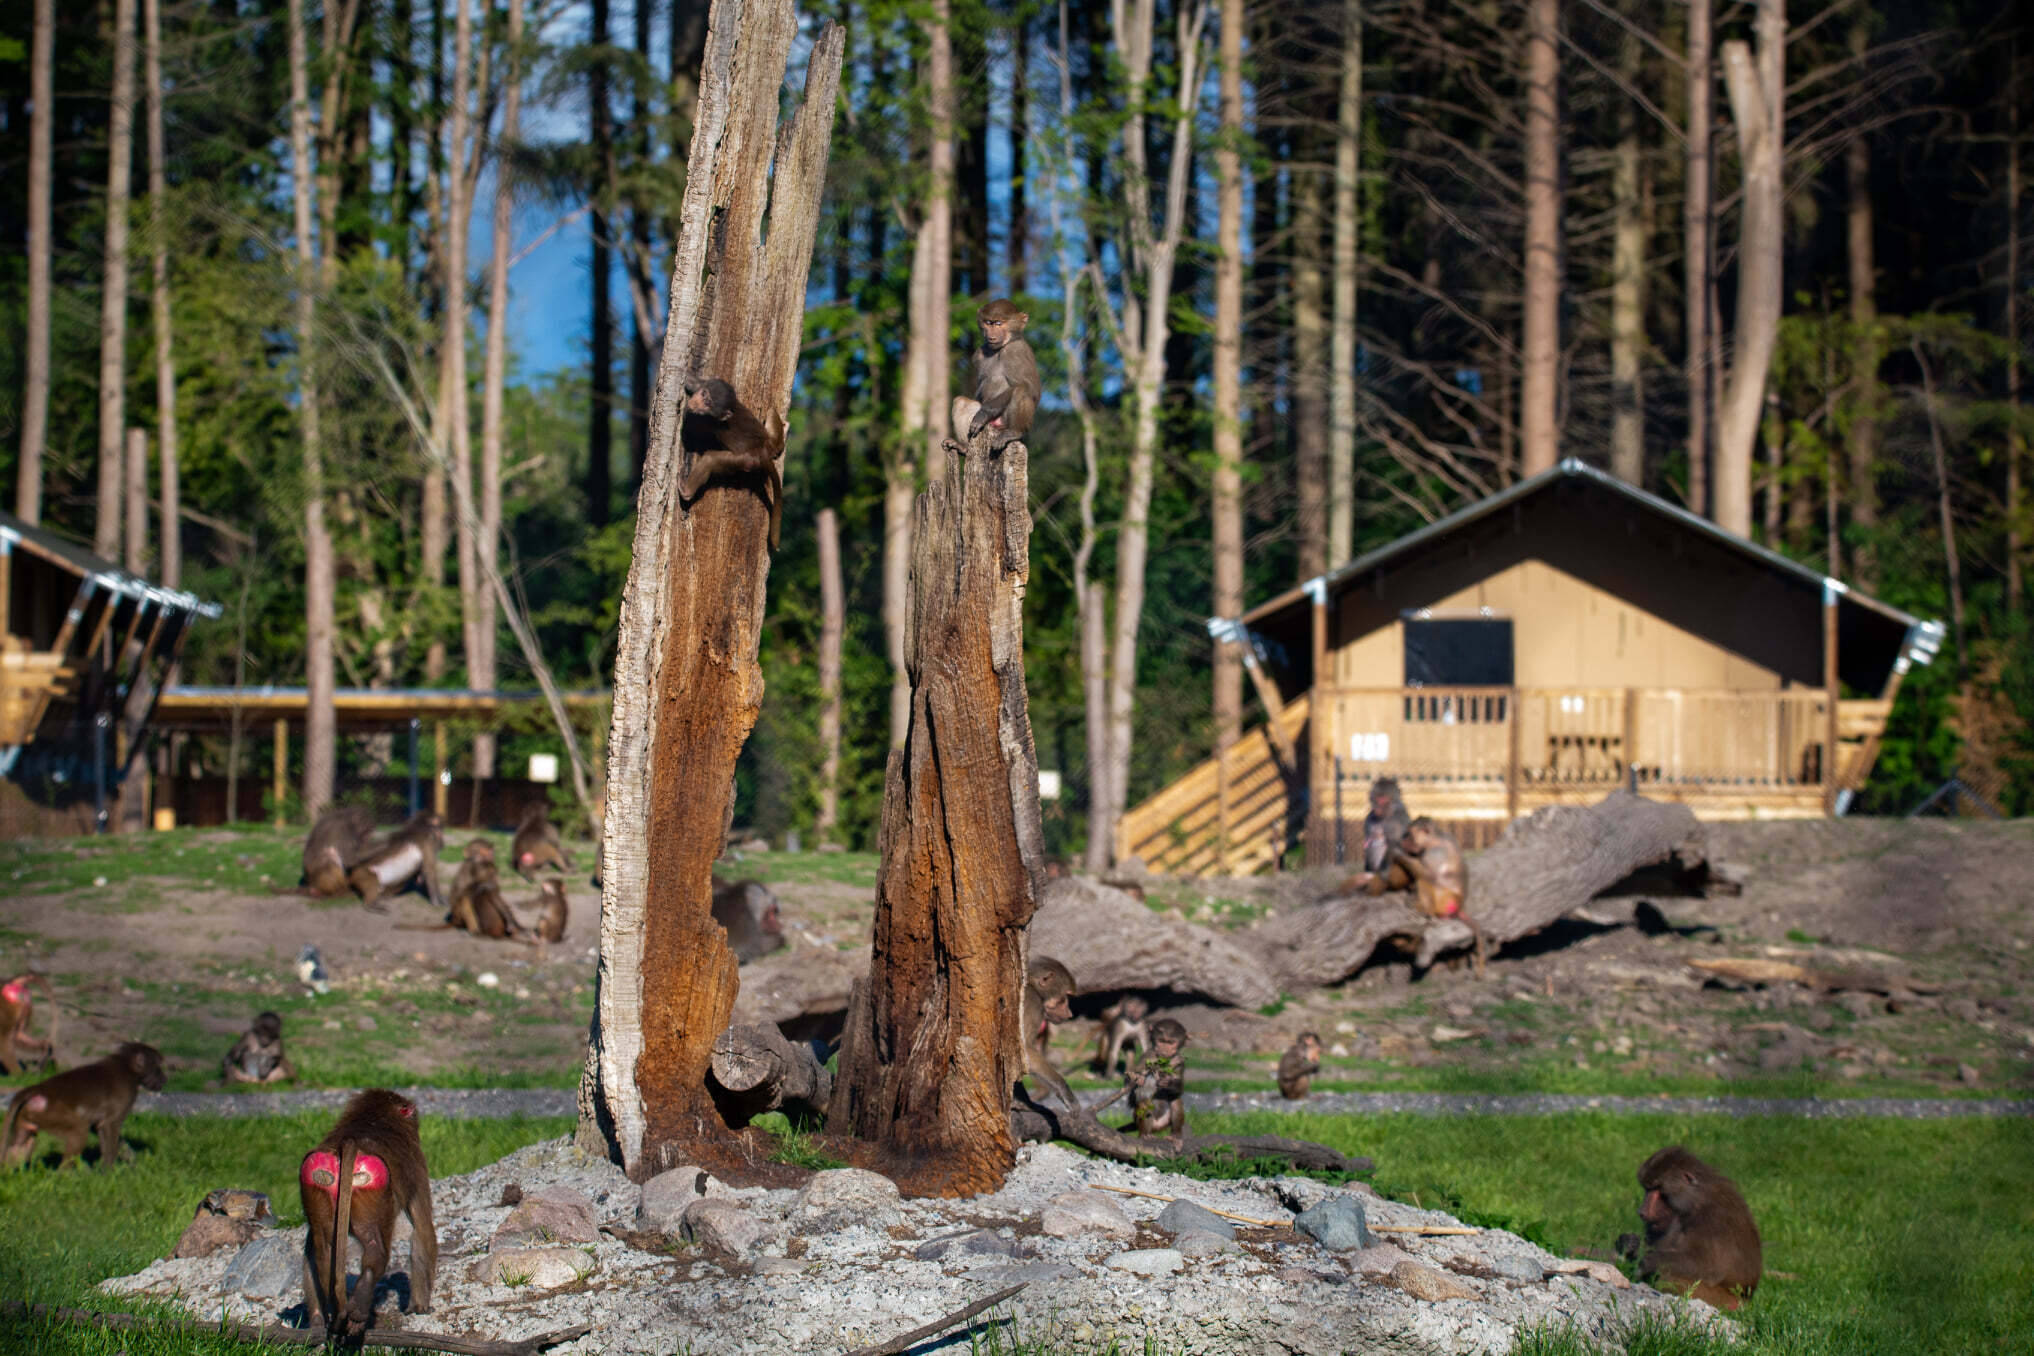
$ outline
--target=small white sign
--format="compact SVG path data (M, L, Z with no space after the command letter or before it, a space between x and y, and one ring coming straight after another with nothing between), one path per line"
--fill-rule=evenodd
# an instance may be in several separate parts
M559 775L558 755L550 753L540 753L529 756L528 780L541 783L556 783Z
M1057 800L1062 794L1062 775L1058 770L1041 769L1038 774L1038 792L1041 800Z
M1352 734L1350 738L1351 757L1352 761L1381 763L1390 761L1390 736L1388 732L1366 732Z

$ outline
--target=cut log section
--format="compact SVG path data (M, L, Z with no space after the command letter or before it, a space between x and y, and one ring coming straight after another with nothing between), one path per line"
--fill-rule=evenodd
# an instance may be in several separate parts
M789 1042L773 1024L731 1026L715 1042L711 1058L709 1086L729 1126L741 1126L763 1112L788 1108L822 1115L831 1092L832 1078L809 1045Z
M1280 984L1263 960L1230 934L1163 917L1124 891L1078 876L1049 881L1031 925L1031 953L1057 959L1069 967L1081 993L1121 990L1170 990L1252 1010L1277 1000Z
M1503 838L1471 862L1466 913L1477 921L1490 949L1537 932L1637 870L1669 861L1684 879L1699 880L1706 871L1705 841L1694 815L1686 805L1654 802L1621 789L1592 807L1549 806L1512 825ZM1409 906L1410 895L1374 897L1358 895L1333 899L1271 919L1239 937L1287 992L1332 984L1357 971L1387 938L1411 940L1417 964L1429 964L1439 954L1470 945L1470 930L1457 920L1425 918Z

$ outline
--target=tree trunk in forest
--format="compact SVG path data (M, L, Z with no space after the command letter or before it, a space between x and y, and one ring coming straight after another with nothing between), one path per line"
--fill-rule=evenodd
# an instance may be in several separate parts
M1629 485L1644 486L1644 428L1642 374L1645 351L1645 250L1647 235L1642 192L1642 156L1639 115L1634 99L1641 76L1641 49L1639 39L1629 32L1620 38L1618 71L1621 83L1631 92L1618 103L1619 137L1614 154L1612 183L1614 207L1610 337L1611 384L1610 470Z
M430 5L430 121L428 132L426 214L431 228L426 258L437 264L448 232L447 206L451 197L447 166L452 158L445 143L444 46L444 5L435 3ZM419 573L424 589L434 594L444 586L449 522L444 458L427 452L420 488ZM433 624L426 634L424 676L432 684L442 679L448 666L445 640ZM440 435L434 427L425 434L436 444ZM436 276L442 291L443 270L440 266ZM332 256L327 251L328 269Z
M1332 306L1330 353L1327 533L1327 564L1330 569L1347 562L1353 556L1356 437L1356 394L1359 202L1358 197L1362 118L1363 24L1361 0L1344 0L1333 207Z
M121 491L125 428L124 371L128 289L128 253L135 62L135 0L114 0L114 66L109 113L107 193L101 316L98 406L98 491L95 506L94 552L106 560L119 559L121 552Z
M1175 52L1178 96L1160 230L1154 237L1146 208L1150 189L1143 113L1152 71L1154 0L1135 0L1114 9L1116 47L1127 68L1127 105L1132 111L1121 132L1129 213L1129 271L1143 286L1128 287L1119 329L1132 406L1132 425L1123 508L1117 539L1115 604L1109 642L1106 798L1091 811L1090 830L1110 842L1127 803L1139 643L1149 547L1149 516L1156 471L1159 411L1164 395L1174 266L1186 218L1186 199L1192 164L1192 131L1198 106L1202 36L1209 16L1207 0L1179 6Z
M822 759L817 792L818 805L814 829L816 844L823 846L834 841L838 826L842 701L842 665L845 622L845 602L840 550L839 513L829 506L817 513L816 530L820 593L821 627L817 658L817 673L820 703L819 732Z
M1709 469L1711 454L1715 372L1710 360L1709 307L1713 258L1712 209L1712 0L1689 0L1687 71L1688 75L1684 215L1685 368L1688 410L1688 461L1687 508L1700 516L1709 514Z
M594 166L593 209L590 216L591 388L587 468L585 484L588 521L594 528L607 525L611 509L611 472L613 380L610 223L609 218L611 183L607 177L612 161L612 118L609 106L609 65L604 57L596 55L588 64L590 127ZM609 43L609 0L591 0L590 44L602 49Z
M910 1194L956 1196L995 1190L1013 1167L1015 1148L1008 1117L1012 1089L1023 1070L1021 1018L1028 955L1027 934L1045 861L1024 671L1022 603L1029 576L1028 451L1019 441L992 455L988 428L918 498L913 553L910 646L911 724L904 747L890 754L884 799L870 978L852 992L828 1127L869 1145L868 1162Z
M1522 474L1529 476L1552 468L1559 459L1558 393L1562 259L1559 68L1560 0L1529 0L1526 51L1524 300L1520 431Z
M1910 349L1922 377L1924 410L1929 429L1938 504L1938 518L1950 604L1957 682L1961 683L1968 671L1968 653L1965 642L1964 596L1961 581L1960 553L1955 532L1955 518L1946 451L1938 409L1932 367L1920 339L1910 341Z
M466 344L468 325L467 250L473 186L467 173L472 85L472 0L455 0L452 104L450 113L445 232L439 243L443 269L442 325L440 341L435 438L450 457L451 470L465 493L471 494L473 475ZM478 606L481 588L474 533L465 514L454 515L462 646L469 687L473 686L472 665L480 646L477 636Z
M1782 312L1785 16L1783 0L1758 0L1755 28L1758 40L1757 60L1743 41L1726 41L1722 49L1726 86L1738 135L1743 168L1743 207L1737 267L1738 290L1732 358L1719 413L1714 465L1714 521L1723 528L1748 539L1751 527L1751 458L1764 412L1764 397Z
M927 197L921 229L926 273L922 293L925 367L923 373L925 472L928 481L942 477L948 422L952 279L954 258L954 203L956 180L956 96L953 70L951 0L931 0L931 17L927 25L930 130Z
M1514 824L1502 839L1471 862L1465 912L1477 922L1490 949L1537 932L1637 870L1672 860L1683 879L1702 880L1707 869L1702 830L1686 805L1650 801L1620 789L1595 806L1549 806ZM1231 939L1255 953L1288 992L1335 983L1358 970L1385 939L1400 936L1416 943L1416 964L1427 965L1440 953L1470 945L1471 933L1459 920L1427 918L1410 907L1407 893L1373 898L1359 893L1279 915Z
M148 574L147 545L147 484L148 440L145 430L132 427L126 430L123 447L120 509L124 520L122 564L128 573L142 577Z
M1028 283L1028 255L1031 232L1026 183L1027 165L1026 145L1029 137L1029 72L1030 14L1028 7L1018 7L1011 31L1010 143L1011 149L1008 232L1006 244L1007 293L1014 297L1026 290Z
M15 515L31 525L40 523L44 453L46 447L51 376L51 201L54 93L55 0L35 0L30 79L31 114L26 215L27 273L26 322L21 434L15 502Z
M1227 619L1239 618L1244 610L1244 526L1242 468L1241 378L1243 241L1241 148L1243 135L1242 84L1244 0L1221 0L1219 45L1220 135L1215 154L1218 182L1218 224L1213 345L1212 616ZM1214 640L1212 709L1217 760L1242 736L1242 660L1236 645L1221 639ZM1231 792L1226 761L1218 761L1221 824L1227 825ZM1224 838L1217 850L1226 864L1230 845Z
M320 416L320 392L316 364L316 296L320 277L311 203L312 166L308 51L302 0L289 0L288 10L291 99L291 171L297 264L295 311L305 498L306 583L306 709L302 801L307 822L313 822L332 799L336 766L334 603L336 587L332 541L325 519Z
M1293 204L1291 237L1292 335L1292 417L1297 494L1298 570L1302 580L1314 578L1332 567L1329 501L1331 497L1330 346L1323 304L1325 282L1321 255L1323 234L1322 187L1318 173L1310 166L1297 163L1289 171ZM1315 143L1306 128L1295 134L1294 149L1304 155Z
M690 372L726 380L780 441L802 339L802 315L838 88L843 30L829 24L812 45L803 100L780 142L778 114L787 61L799 28L790 0L752 0L714 10L709 25L681 214L631 567L620 616L602 855L604 889L595 1024L581 1085L579 1143L614 1157L638 1180L685 1160L732 1178L744 1175L758 1147L732 1129L707 1080L713 1045L728 1023L738 984L736 959L711 911L711 865L723 850L737 757L761 705L762 682L758 659L768 567L768 506L748 483L722 477L685 504L676 493L686 460L678 440L685 378Z
M161 0L144 0L145 78L148 89L147 132L153 268L152 313L155 351L161 524L158 543L158 580L168 588L179 588L181 581L181 506L175 371L168 246L169 224L163 108L164 89L161 62ZM173 667L166 683L175 680Z
M2026 541L2026 518L2023 506L2023 466L2028 444L2019 418L2023 354L2020 330L2020 200L2021 196L2020 127L2023 93L2019 38L2016 33L2010 48L2008 77L2002 91L2007 111L2007 147L2006 202L2007 230L2004 322L2007 351L2006 395L2010 414L2006 444L2005 507L2005 556L2007 615L2022 616L2023 558Z
M488 315L489 323L484 355L481 446L479 476L479 531L475 549L477 559L498 566L500 550L507 335L510 323L508 276L512 254L514 187L509 155L518 141L523 61L524 0L508 0L503 110L495 166L495 194L492 209ZM471 687L491 691L497 683L497 604L492 589L481 587L476 598L475 651L469 658ZM497 746L493 731L482 731L475 736L472 752L476 779L495 775Z
M1870 176L1871 148L1868 134L1858 130L1845 147L1850 318L1854 333L1856 414L1850 426L1847 448L1850 518L1861 539L1853 543L1850 576L1859 588L1870 590L1876 587L1876 554L1868 538L1878 528L1879 504L1876 476L1880 390L1878 371L1882 356L1876 306L1876 280L1873 201ZM1867 16L1860 16L1852 25L1850 44L1853 59L1862 63L1867 42Z
M629 403L629 442L631 457L632 484L639 487L647 447L649 402L652 397L651 356L653 322L645 306L631 308ZM625 269L631 280L631 288L647 296L652 285L652 213L639 202L631 206L630 250ZM632 80L632 119L635 126L638 173L647 173L653 156L652 128L655 121L646 94L646 80ZM635 48L643 73L652 70L650 40L651 0L635 0L633 30Z
M146 807L148 799L146 742L140 739L140 721L146 714L144 695L149 676L142 665L124 704L122 731L126 737L125 758L121 772L117 800L117 827L121 833L137 833L147 828ZM132 575L147 577L148 507L148 436L142 428L128 428L124 440L123 465L123 567ZM119 658L123 665L134 662L141 647L151 638L140 632Z

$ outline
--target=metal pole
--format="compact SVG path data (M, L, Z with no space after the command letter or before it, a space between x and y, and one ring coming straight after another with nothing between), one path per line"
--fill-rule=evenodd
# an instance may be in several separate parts
M102 711L94 718L93 727L95 809L95 833L103 834L107 831L108 817L106 806L106 759L105 738L111 717Z
M420 748L419 744L420 718L413 717L408 720L408 812L413 817L420 812L422 803L420 790L419 763Z

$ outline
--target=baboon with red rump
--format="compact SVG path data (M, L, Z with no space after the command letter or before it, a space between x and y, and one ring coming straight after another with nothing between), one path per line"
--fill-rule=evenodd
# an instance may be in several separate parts
M1645 1194L1639 1211L1645 1229L1644 1250L1637 1276L1665 1290L1694 1297L1721 1309L1735 1311L1754 1293L1762 1274L1762 1242L1747 1203L1735 1183L1678 1144L1656 1152L1638 1169L1638 1181ZM1628 1256L1638 1252L1638 1237L1626 1234L1619 1240L1619 1251Z
M570 860L563 850L560 833L549 817L547 807L540 803L531 806L521 817L511 847L512 868L530 882L535 882L539 871L546 867L561 872L571 870Z
M328 1339L342 1340L352 1333L364 1333L371 1320L376 1286L386 1271L398 1214L407 1215L412 1226L409 1313L428 1313L431 1307L437 1248L428 1170L417 1129L417 1109L411 1101L388 1089L370 1089L353 1096L330 1133L301 1161L300 1194L307 1225L304 1266L306 1313L313 1324L323 1323ZM362 1245L361 1274L349 1298L346 1286L349 1236Z
M141 1088L160 1092L167 1081L160 1053L148 1045L129 1041L101 1060L82 1065L15 1092L0 1130L0 1167L11 1169L28 1160L41 1131L58 1136L62 1150L59 1169L80 1159L92 1131L97 1130L103 1169L126 1155L120 1132Z
M10 978L0 985L0 1071L10 1075L34 1069L39 1070L54 1066L58 1011L53 991L45 975L31 971ZM32 989L40 989L49 1003L50 1019L48 1037L33 1037L28 1031L34 1012Z

